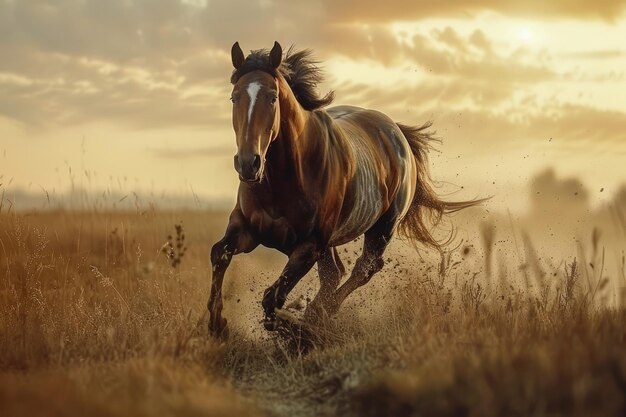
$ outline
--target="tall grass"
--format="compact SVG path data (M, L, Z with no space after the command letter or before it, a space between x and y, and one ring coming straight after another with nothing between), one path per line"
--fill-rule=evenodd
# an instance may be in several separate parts
M381 274L351 297L336 319L321 328L317 347L305 356L290 349L290 342L261 331L254 314L260 318L259 297L281 263L267 251L233 261L225 287L226 314L235 328L228 342L208 338L203 317L210 280L209 248L223 230L226 213L136 211L126 212L87 212L7 213L0 215L0 415L342 415L491 416L512 415L561 416L625 415L626 401L626 312L614 299L626 282L623 251L609 258L600 232L595 232L566 259L554 263L527 233L519 253L505 253L498 244L504 231L491 222L476 234L476 245L445 254L445 262L426 257L416 262L399 248ZM301 285L314 291L315 279L306 278ZM342 253L348 265L354 258L351 248ZM306 289L292 297L306 299Z

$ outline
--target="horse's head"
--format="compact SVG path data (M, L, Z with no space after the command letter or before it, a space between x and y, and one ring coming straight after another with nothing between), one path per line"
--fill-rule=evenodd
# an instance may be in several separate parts
M239 175L240 180L250 183L259 182L263 176L266 153L270 144L278 135L280 123L280 117L278 81L270 72L261 70L254 70L243 74L235 83L231 97L233 105L232 122L235 133L238 150L234 158L234 166ZM268 57L269 61L265 66L270 70L276 71L282 61L282 48L276 41ZM244 54L237 41L232 47L231 55L233 65L237 71L244 65L245 59Z

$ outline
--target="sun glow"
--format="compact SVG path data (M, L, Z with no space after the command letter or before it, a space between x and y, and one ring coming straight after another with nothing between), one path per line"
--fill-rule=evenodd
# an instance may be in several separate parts
M526 44L531 43L535 39L535 35L533 31L529 28L527 27L522 27L517 33L517 37L521 42Z

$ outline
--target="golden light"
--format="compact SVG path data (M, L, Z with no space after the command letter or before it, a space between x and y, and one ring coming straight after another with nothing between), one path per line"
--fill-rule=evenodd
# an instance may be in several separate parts
M533 31L528 27L523 27L518 31L517 36L518 40L524 43L530 43L535 39L535 35Z

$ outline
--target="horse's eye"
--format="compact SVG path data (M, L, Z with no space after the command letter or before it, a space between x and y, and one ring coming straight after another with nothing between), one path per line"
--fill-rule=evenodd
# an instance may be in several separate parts
M271 99L271 103L272 105L276 103L277 99L276 95L275 97L274 95Z

